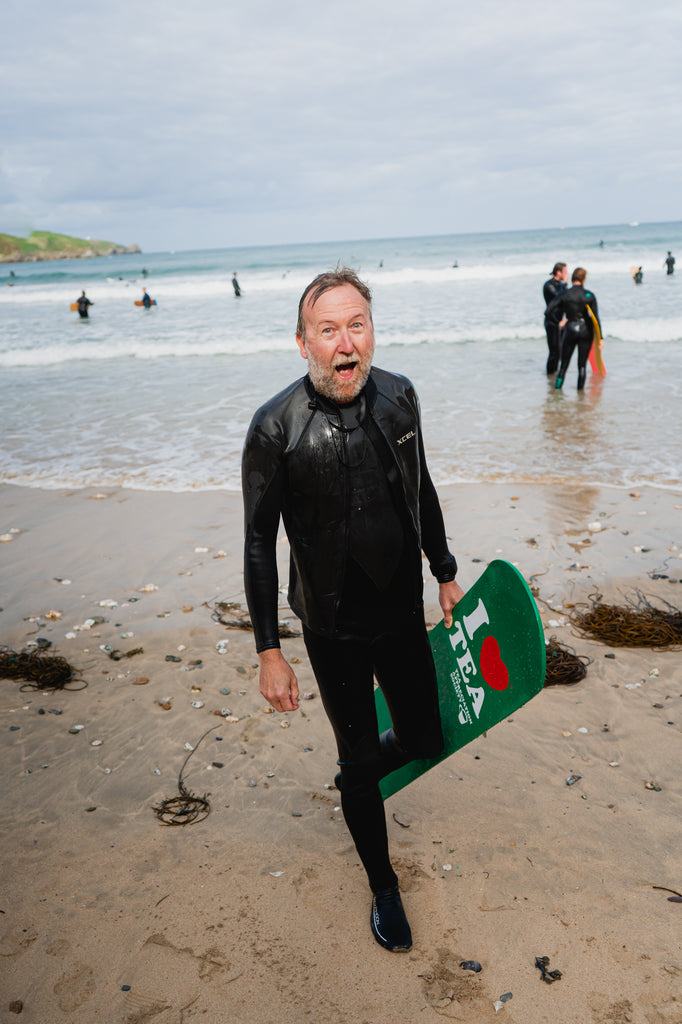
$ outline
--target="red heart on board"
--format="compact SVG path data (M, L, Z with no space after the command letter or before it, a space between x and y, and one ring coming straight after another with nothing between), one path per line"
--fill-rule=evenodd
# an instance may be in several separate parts
M501 656L498 641L492 636L488 636L483 642L480 655L480 670L487 684L492 688L498 691L505 690L509 683L509 672Z

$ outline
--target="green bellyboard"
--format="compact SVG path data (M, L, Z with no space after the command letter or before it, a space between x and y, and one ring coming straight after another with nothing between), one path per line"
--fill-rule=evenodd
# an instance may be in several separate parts
M494 560L454 609L452 627L447 631L442 620L429 634L438 680L440 710L445 747L439 758L415 760L384 777L379 784L384 799L390 796L522 706L544 687L546 651L542 624L535 601L522 575L508 561ZM381 690L377 688L375 695L379 732L391 727L391 718Z

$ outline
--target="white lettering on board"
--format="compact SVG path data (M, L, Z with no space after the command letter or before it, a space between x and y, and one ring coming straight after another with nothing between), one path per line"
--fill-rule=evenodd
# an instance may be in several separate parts
M467 649L463 656L458 658L457 662L459 669L463 676L474 675L478 673L472 657L471 652Z
M476 631L483 625L489 625L489 617L483 600L479 598L478 604L472 613L462 618L466 632L466 637L461 623L456 623L453 631L449 636L451 646L456 655L459 672L455 671L451 672L451 680L459 702L458 721L463 725L472 723L472 719L468 704L463 692L462 681L477 675L477 670L467 640L471 641ZM465 684L467 693L471 701L474 715L479 719L486 692L483 687L473 687ZM461 654L457 651L461 647Z
M467 686L466 689L473 701L473 707L474 713L477 719L479 718L484 699L484 689L481 687L473 687Z
M475 632L482 625L489 624L488 614L482 599L479 598L478 604L475 610L468 616L463 616L463 621L470 641L472 640Z
M461 645L466 649L467 645L466 639L463 632L461 623L456 622L454 631L449 638L453 651L457 652L457 647Z
M461 725L471 724L472 720L468 709L466 700L463 694L458 672L454 671L451 674L451 680L458 699L459 705L458 719Z

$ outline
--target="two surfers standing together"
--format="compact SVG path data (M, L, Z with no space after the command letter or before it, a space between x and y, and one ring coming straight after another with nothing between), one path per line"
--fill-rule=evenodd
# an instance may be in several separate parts
M585 384L587 360L593 343L596 323L601 338L601 327L596 296L585 288L586 269L578 267L573 271L570 288L568 288L568 270L565 263L558 262L554 266L551 277L543 285L543 294L546 303L545 326L549 354L546 367L547 375L556 374L555 389L561 389L574 351L578 350L578 390L582 390Z

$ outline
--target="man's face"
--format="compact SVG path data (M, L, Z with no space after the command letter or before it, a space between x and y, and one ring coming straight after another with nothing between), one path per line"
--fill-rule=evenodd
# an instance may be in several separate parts
M323 293L313 306L307 298L303 308L303 317L305 325L305 340L298 333L296 338L302 357L308 360L310 378L317 391L338 404L345 404L355 399L366 383L371 367L375 345L372 321L367 302L351 284L344 284Z
M568 282L569 276L568 267L566 266L562 269L560 279L561 280L566 283Z

